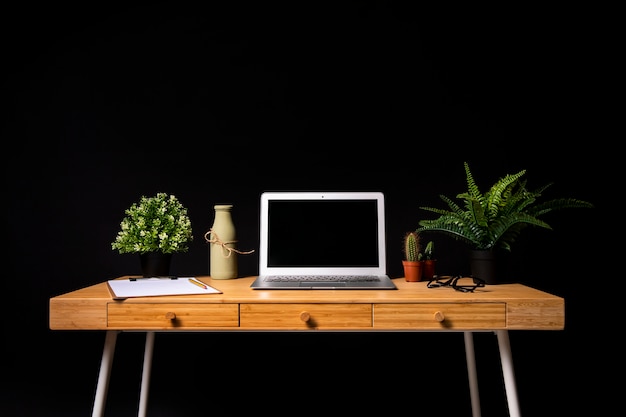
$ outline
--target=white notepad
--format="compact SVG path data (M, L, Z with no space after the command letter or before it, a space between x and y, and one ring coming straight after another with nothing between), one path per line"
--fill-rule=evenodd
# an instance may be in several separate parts
M152 278L137 278L110 280L107 283L114 299L121 299L133 297L144 297L155 296L205 294L221 293L221 291L202 282L192 277L156 277Z

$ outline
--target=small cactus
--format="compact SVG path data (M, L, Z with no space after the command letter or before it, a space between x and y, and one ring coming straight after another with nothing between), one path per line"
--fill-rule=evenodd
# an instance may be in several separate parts
M426 260L430 260L434 259L434 253L433 255L434 247L434 243L433 241L429 241L426 246L424 252L424 256Z
M421 260L422 255L420 251L421 250L420 243L420 236L416 231L406 233L404 240L404 248L405 260L410 261L416 261Z

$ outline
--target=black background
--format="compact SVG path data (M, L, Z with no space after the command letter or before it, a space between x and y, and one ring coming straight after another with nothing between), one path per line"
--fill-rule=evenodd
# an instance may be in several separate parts
M240 249L256 248L258 240L258 200L263 190L381 190L387 197L389 274L401 277L401 236L429 215L419 206L440 206L439 193L452 197L465 190L464 160L483 190L504 175L525 169L530 189L554 181L544 197L574 197L594 202L596 209L555 212L545 218L554 231L527 229L515 246L513 279L566 298L566 330L554 332L524 331L510 334L522 413L527 416L567 415L576 411L610 409L611 390L601 377L616 345L612 332L622 319L612 313L611 295L619 292L606 231L623 228L618 216L610 216L604 196L620 194L618 135L610 126L617 113L609 104L620 99L612 79L611 11L520 5L501 7L420 6L407 2L358 2L208 5L156 2L130 4L88 2L78 3L6 6L2 16L3 102L5 249L2 397L2 415L82 416L90 414L104 338L103 332L49 331L48 306L49 298L122 275L139 273L139 258L110 250L125 209L142 196L163 192L174 194L189 208L195 239L188 253L174 255L172 274L208 274L208 248L202 237L212 224L214 204L233 204ZM275 413L367 411L431 410L431 415L470 415L462 334L395 333L381 334L245 334L157 334L149 409L149 416L190 416L258 409ZM119 335L106 415L136 416L143 342L142 334L126 333ZM501 416L507 413L494 334L475 335L483 416ZM434 235L439 273L467 273L464 246ZM240 276L258 274L256 254L239 257ZM378 350L383 360L362 362L347 353ZM278 398L255 400L271 387L281 392ZM389 397L371 394L380 387ZM347 395L328 394L341 387ZM312 387L323 382L323 394Z

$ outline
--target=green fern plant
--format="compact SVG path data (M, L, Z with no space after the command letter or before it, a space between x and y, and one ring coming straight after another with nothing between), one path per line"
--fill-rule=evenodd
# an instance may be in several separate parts
M404 248L405 260L410 261L416 261L421 260L421 250L420 237L418 233L414 231L412 231L405 234L404 239Z
M593 208L593 203L573 198L559 198L537 203L542 194L553 183L549 183L532 192L526 189L526 180L522 179L527 170L504 176L494 183L484 195L476 184L467 162L464 163L468 191L455 196L463 202L458 204L450 198L440 194L440 198L447 204L448 208L420 207L420 209L439 214L438 218L430 220L421 220L415 232L440 232L466 243L476 250L503 249L510 252L512 243L514 243L523 229L530 225L552 230L552 227L538 217L554 210L568 208Z

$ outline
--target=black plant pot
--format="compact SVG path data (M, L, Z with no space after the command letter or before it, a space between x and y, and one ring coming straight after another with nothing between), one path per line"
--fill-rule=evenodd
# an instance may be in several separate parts
M140 254L141 269L144 277L149 277L168 276L170 273L170 269L172 254L165 254L161 252L149 252Z
M481 278L488 284L500 284L510 282L510 265L511 261L509 252L502 250L470 250L469 254L470 268L470 272L473 277Z

